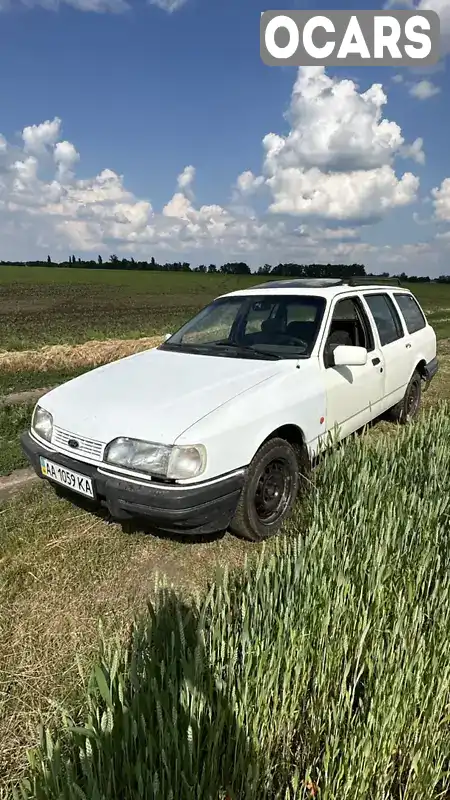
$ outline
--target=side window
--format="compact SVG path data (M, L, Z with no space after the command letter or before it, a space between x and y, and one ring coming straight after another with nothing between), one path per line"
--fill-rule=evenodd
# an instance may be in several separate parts
M392 301L388 295L384 294L369 294L364 296L372 314L379 334L381 346L385 346L403 337L404 335L399 315Z
M411 334L420 330L427 326L426 320L415 298L411 295L400 293L396 293L394 296L404 318L408 332Z
M374 343L371 328L365 312L360 300L356 297L340 299L336 304L329 327L324 352L324 362L327 367L332 365L331 355L336 346L341 345L346 345L364 347L370 352L374 349Z

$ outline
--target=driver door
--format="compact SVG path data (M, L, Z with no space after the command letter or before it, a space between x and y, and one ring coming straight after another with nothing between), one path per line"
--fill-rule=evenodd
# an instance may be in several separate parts
M336 299L327 327L319 356L326 392L326 435L339 429L338 438L342 439L362 427L381 413L381 406L384 395L385 371L383 352L376 344L370 322L361 302L357 296ZM331 354L338 344L344 344L365 347L369 353L366 365L349 367L337 367L332 365Z

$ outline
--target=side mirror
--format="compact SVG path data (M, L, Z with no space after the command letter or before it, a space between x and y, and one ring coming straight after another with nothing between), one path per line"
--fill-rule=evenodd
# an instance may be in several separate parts
M164 338L164 342L165 342L169 339L170 339L172 335L171 333L166 333L168 334L165 334Z
M333 360L334 366L345 366L349 367L356 366L362 366L366 364L368 359L368 353L366 348L354 346L343 345L339 345L334 349L333 356Z

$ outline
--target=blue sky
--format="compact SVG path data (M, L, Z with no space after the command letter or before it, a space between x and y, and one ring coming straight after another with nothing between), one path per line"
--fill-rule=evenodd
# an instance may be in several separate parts
M263 65L259 52L260 11L287 7L278 0L265 7L253 0L185 0L172 12L161 7L176 0L129 2L122 0L74 0L70 3L0 1L0 67L4 76L0 131L0 259L45 257L49 251L56 261L72 252L81 257L117 255L206 263L240 259L256 267L265 262L359 261L373 269L436 275L450 271L450 157L449 152L450 84L445 56L450 19L450 0L421 0L421 8L435 8L441 15L444 57L439 68L420 73L403 68L327 69L325 73ZM381 83L386 99L372 88L373 102L362 99L364 92ZM339 101L344 80L353 81L354 87ZM389 138L383 141L383 119L391 123ZM341 3L320 3L320 9L347 7ZM340 131L341 153L332 134ZM306 7L290 0L289 8ZM264 141L268 133L282 137ZM357 142L347 146L353 133Z

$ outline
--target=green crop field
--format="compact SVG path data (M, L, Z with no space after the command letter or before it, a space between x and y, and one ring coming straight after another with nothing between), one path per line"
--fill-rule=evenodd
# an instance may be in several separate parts
M121 271L95 271L76 269L0 267L0 350L33 348L46 344L75 343L94 339L117 338L135 338L173 330L217 295L260 281L258 277L249 278L179 273L145 273Z
M261 276L242 277L180 273L141 272L51 268L0 267L0 350L28 349L50 344L76 343L94 339L121 338L134 338L172 331L215 297L223 293L261 282ZM413 284L412 288L423 303L441 337L450 336L450 285Z

